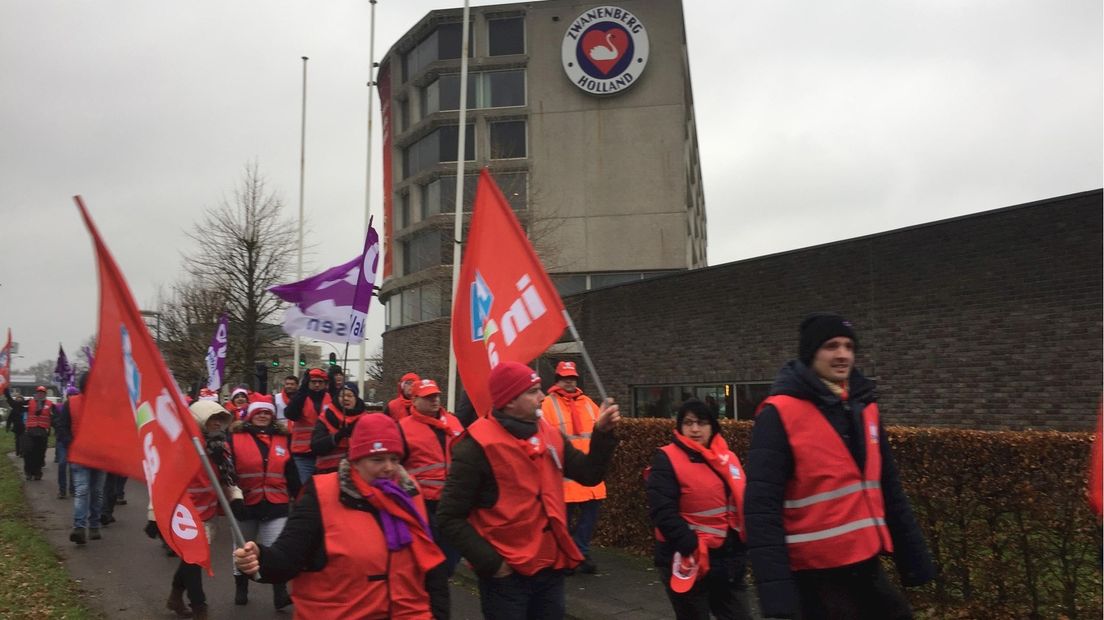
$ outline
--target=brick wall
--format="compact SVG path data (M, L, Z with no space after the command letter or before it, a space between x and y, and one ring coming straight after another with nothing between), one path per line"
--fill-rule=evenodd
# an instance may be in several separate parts
M878 379L883 415L887 422L992 429L1084 430L1093 428L1102 385L1102 192L1098 190L929 224L580 294L564 299L610 394L630 405L633 385L770 381L784 362L796 355L798 323L810 311L836 310L853 320L860 340L858 366ZM386 332L384 374L393 383L407 368L425 368L443 380L447 365L447 319Z

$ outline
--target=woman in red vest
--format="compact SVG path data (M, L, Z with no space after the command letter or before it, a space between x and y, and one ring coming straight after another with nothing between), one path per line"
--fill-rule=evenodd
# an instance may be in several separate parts
M699 400L690 399L678 408L673 440L656 452L648 472L647 491L650 518L656 530L655 563L663 577L665 589L679 620L708 619L711 614L719 619L746 619L751 617L746 597L746 548L743 541L743 501L745 478L741 463L721 435L718 413Z
M426 574L445 560L429 532L424 504L416 482L399 465L403 446L396 423L386 415L367 415L357 424L351 437L348 458L342 460L336 472L316 475L307 483L280 537L270 547L250 541L234 552L237 569L269 583L292 579L292 595L296 617L326 619L431 619L425 582Z
M231 413L235 420L242 420L246 414L251 397L250 390L245 386L238 386L232 390L230 397L225 406L226 410Z
M366 411L365 405L358 395L356 385L347 383L339 393L338 406L325 409L319 416L311 438L310 449L316 456L315 473L330 473L336 471L340 461L346 457L350 438L358 420Z
M243 537L270 545L277 539L287 520L290 499L297 496L299 489L298 471L291 457L289 433L285 427L275 421L275 406L270 396L259 396L248 407L245 419L232 425L229 443L239 485L244 497L244 507L237 516ZM235 570L235 605L248 604L248 577ZM284 583L273 584L273 602L276 609L286 607L291 601Z

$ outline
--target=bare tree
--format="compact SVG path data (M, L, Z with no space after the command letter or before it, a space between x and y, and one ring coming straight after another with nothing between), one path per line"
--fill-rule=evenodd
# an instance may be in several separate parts
M193 389L206 379L205 354L220 315L225 308L225 292L216 288L209 287L195 277L188 277L172 285L168 291L160 290L157 306L160 317L160 328L161 336L158 344L167 364L180 384L185 389Z
M282 282L289 271L296 240L294 224L283 216L283 203L268 187L255 162L246 166L232 200L223 200L219 206L206 210L200 223L187 235L201 246L187 258L187 269L196 282L202 283L201 290L216 292L229 315L231 336L227 358L227 377L237 377L243 381L252 375L254 363L260 361L257 354L266 345L285 336L281 329L267 325L282 307L280 300L267 292L268 288Z

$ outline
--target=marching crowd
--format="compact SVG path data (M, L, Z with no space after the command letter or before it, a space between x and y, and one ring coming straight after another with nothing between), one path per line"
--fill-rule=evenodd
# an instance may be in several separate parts
M588 551L606 493L603 480L618 445L619 408L611 399L596 403L580 389L575 364L560 361L546 396L537 373L521 363L501 362L487 379L494 411L478 417L468 404L455 415L444 408L436 381L410 372L401 378L398 395L384 407L368 406L338 368L285 377L281 391L272 397L236 387L223 405L213 393L201 392L192 407L218 480L198 474L188 491L211 536L219 508L214 484L221 486L248 543L234 551L235 604L248 604L251 584L271 584L274 608L293 605L297 618L450 618L449 579L462 558L477 576L482 612L487 619L564 618L566 576L599 571ZM905 587L923 584L934 577L934 566L901 485L880 419L873 384L853 366L858 339L851 324L836 314L813 314L801 323L797 358L785 364L757 414L749 452L741 460L724 441L717 408L691 398L678 406L669 443L657 449L644 475L648 514L655 528L655 562L676 618L752 618L744 578L752 567L763 618L912 618L908 600L883 570L879 556L891 555ZM47 433L54 428L60 446L84 406L76 392L60 408L38 395L28 403L6 393L12 406L28 481L41 479ZM74 543L97 538L104 518L103 474L73 464ZM208 618L201 567L179 562L166 606L180 617ZM158 536L151 510L147 534ZM59 497L68 483L59 471Z

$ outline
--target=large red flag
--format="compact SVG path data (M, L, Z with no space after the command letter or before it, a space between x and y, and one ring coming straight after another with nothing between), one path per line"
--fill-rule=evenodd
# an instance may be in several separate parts
M192 439L199 435L199 429L149 334L125 281L78 196L75 200L93 240L97 261L100 286L100 304L96 356L85 386L80 424L75 426L69 458L76 463L121 474L146 481L160 532L168 545L186 562L210 567L209 548L203 525L186 490L202 466Z
M7 331L7 340L5 346L0 351L0 393L7 389L10 383L11 355L11 331L9 327Z
M479 178L467 246L464 255L452 311L451 334L459 371L465 390L479 415L487 415L493 406L487 382L490 370L501 361L528 363L557 341L566 327L562 302L506 200L485 168Z

